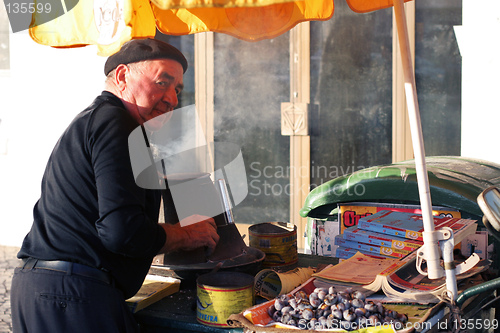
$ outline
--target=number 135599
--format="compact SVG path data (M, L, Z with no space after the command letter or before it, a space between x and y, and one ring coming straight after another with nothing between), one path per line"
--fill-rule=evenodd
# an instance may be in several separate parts
M38 4L32 3L6 3L6 9L9 14L17 14L22 13L20 14L31 13L50 13L52 8L50 3L36 3Z

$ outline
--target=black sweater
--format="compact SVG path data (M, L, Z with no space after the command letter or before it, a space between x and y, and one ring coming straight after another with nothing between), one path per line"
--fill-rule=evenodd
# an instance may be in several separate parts
M32 257L46 260L62 260L80 263L110 272L119 288L123 291L125 298L133 296L140 287L154 257L165 242L166 236L164 230L157 224L161 195L159 191L142 189L135 183L128 150L128 136L139 125L128 113L119 99L109 92L103 92L90 106L75 118L60 138L49 159L42 181L41 196L34 208L34 222L31 230L26 237L18 256L20 258Z

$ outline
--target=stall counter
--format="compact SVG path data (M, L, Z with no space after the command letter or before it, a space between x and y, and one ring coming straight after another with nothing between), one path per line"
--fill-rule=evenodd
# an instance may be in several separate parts
M169 332L184 333L188 332L213 333L221 332L228 333L243 332L243 328L214 327L201 324L196 319L196 310L197 302L196 287L191 284L185 285L181 282L181 287L178 292L166 297L159 301L136 313L135 316L141 327L141 333L160 333ZM312 267L325 266L338 263L338 259L333 257L325 257L298 253L298 267Z

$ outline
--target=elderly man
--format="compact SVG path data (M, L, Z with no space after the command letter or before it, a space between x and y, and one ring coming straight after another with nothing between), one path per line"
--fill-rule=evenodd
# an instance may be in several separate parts
M138 327L124 300L138 292L155 254L205 247L213 251L219 239L213 218L201 217L203 221L183 228L167 224L158 224L160 197L159 191L142 189L135 184L128 148L128 136L135 128L156 117L172 111L178 105L178 94L183 90L183 75L189 65L180 51L170 45L154 39L132 40L107 59L104 70L106 75L105 89L86 110L77 115L58 141L50 157L42 181L41 197L34 207L34 222L17 256L23 260L21 266L16 269L12 284L11 299L14 332L66 333L87 332L138 332Z

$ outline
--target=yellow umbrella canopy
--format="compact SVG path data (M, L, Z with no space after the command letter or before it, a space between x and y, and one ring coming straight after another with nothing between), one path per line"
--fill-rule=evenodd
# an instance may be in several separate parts
M241 7L217 7L207 8L201 7L189 9L162 9L157 6L152 6L154 15L157 20L157 26L160 31L166 34L177 35L182 35L208 31L225 33L247 41L256 41L266 38L273 38L289 30L299 23L308 20L327 20L333 15L333 1L306 0L273 4L265 6Z
M207 31L226 33L245 40L252 41L275 37L287 31L300 22L311 20L327 20L333 15L333 1L321 0L288 1L278 0L158 0L151 2L147 0L96 0L92 1L80 1L72 10L50 21L40 13L34 13L29 31L31 38L39 44L57 47L75 47L89 45L98 45L98 55L107 56L116 52L122 44L131 39L154 37L157 29L166 34L175 35L184 35Z
M394 6L393 0L347 0L349 7L355 12L360 13L364 13L373 11L390 7ZM412 0L404 0L405 3Z
M69 11L61 14L54 19L54 13L35 12L33 15L29 31L33 40L40 44L56 47L76 47L88 45L98 45L98 55L107 56L116 52L122 44L131 39L154 37L157 29L167 35L185 35L208 31L225 33L244 40L251 41L273 38L291 29L300 22L312 20L327 20L332 17L334 9L334 0L304 0L300 1L284 0L119 0L95 0L93 1L81 1ZM366 12L393 6L393 0L346 0L354 12Z

